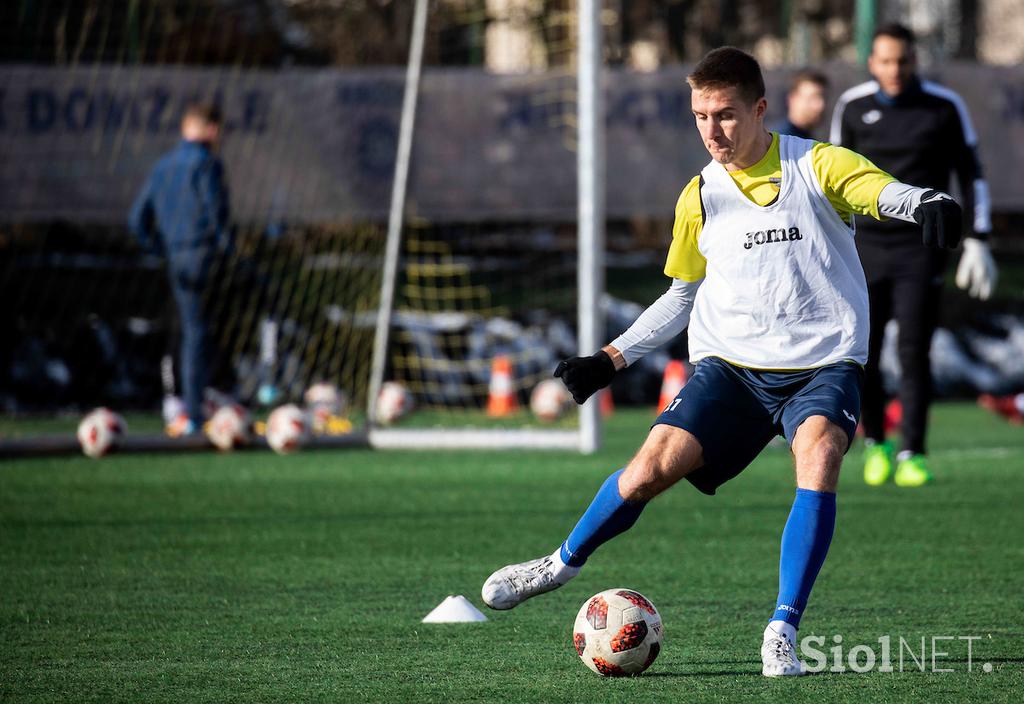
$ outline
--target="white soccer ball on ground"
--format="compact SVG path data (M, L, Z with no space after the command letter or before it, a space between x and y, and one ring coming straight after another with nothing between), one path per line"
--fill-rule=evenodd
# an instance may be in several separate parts
M382 385L378 398L376 410L377 420L382 423L389 424L408 414L413 409L413 399L411 394L405 386L399 382L389 381Z
M552 422L563 416L570 406L571 397L561 381L554 379L546 379L536 385L530 395L530 409L537 418L545 422Z
M589 598L579 610L573 629L573 644L584 664L595 672L604 676L628 676L640 674L652 664L660 652L663 635L661 616L650 600L634 590L618 588L603 591Z
M81 421L77 430L77 438L84 453L88 456L94 458L102 457L118 447L126 431L126 424L123 418L119 415L106 408L101 407L89 412Z
M332 418L339 418L347 409L347 397L344 392L332 384L325 382L319 382L309 387L304 394L305 405L310 418L313 432L318 433L326 432Z
M250 418L245 408L237 404L223 405L215 412L206 425L206 434L213 445L224 452L248 444L249 438Z
M269 446L276 452L280 454L288 454L301 448L305 443L308 437L308 427L306 415L296 404L286 404L275 409L269 416L266 427L266 438Z

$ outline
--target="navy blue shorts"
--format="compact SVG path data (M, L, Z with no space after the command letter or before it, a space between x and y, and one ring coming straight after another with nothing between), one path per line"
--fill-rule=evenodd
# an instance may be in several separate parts
M694 374L677 396L657 418L654 424L664 424L688 430L700 441L705 464L685 477L701 492L713 495L717 488L747 467L776 435L783 435L791 446L798 426L809 417L820 414L845 430L851 443L856 431L860 414L860 394L863 377L863 369L854 362L841 362L814 369L793 371L761 371L734 366L715 356L698 361Z

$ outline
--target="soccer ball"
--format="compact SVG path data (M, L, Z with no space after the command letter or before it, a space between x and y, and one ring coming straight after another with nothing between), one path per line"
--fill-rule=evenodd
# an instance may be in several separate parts
M247 444L249 440L249 426L250 422L247 411L242 406L235 404L229 404L221 407L215 412L206 425L206 434L213 445L224 452Z
M325 382L321 382L313 385L307 389L304 395L304 399L310 418L313 432L318 433L327 432L331 419L340 417L347 409L347 396L334 385Z
M573 643L577 653L588 668L604 676L622 676L639 675L651 665L659 654L663 637L662 621L654 605L638 592L623 588L604 590L590 598L583 604L577 615L573 631Z
M97 408L86 415L79 424L77 431L77 437L83 451L89 457L98 458L103 456L115 449L120 443L126 431L126 424L122 417L106 408Z
M570 397L562 382L554 379L545 379L535 386L530 396L530 409L537 418L545 422L553 422L562 416L569 407Z
M302 410L294 404L286 404L275 409L268 418L266 429L266 438L269 446L276 452L280 454L287 454L300 449L307 439L308 429L306 417Z
M412 396L405 386L398 382L390 381L382 385L378 399L376 412L377 420L385 424L390 424L409 413L413 406Z

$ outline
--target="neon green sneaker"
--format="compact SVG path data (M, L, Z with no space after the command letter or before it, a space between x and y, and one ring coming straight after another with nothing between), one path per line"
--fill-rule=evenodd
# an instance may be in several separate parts
M897 465L894 481L897 486L904 487L918 487L933 481L933 477L928 467L927 461L925 456L921 454L915 454L908 458L899 461Z
M865 449L864 481L871 486L880 486L888 481L893 471L893 446L889 441L870 445Z

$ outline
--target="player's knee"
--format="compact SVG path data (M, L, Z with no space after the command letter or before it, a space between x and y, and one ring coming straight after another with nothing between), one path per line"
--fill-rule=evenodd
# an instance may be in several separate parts
M814 445L811 451L811 465L825 469L838 469L842 461L844 454L847 441L845 437L841 438L827 437Z
M648 501L670 487L684 475L687 468L682 465L682 459L673 453L656 448L655 449L645 448L629 464L621 476L619 482L620 496L629 501Z
M646 441L620 477L619 488L622 498L633 501L648 501L670 487L691 471L703 464L701 444L690 432L679 428L659 424L652 429Z
M626 501L650 501L671 484L665 480L669 473L661 461L655 458L637 455L629 464L619 479L619 493Z
M629 464L626 470L620 478L619 486L620 492L624 499L631 501L648 501L652 499L669 485L665 478L671 473L668 464L671 460L660 448L644 447Z
M799 487L819 491L835 491L840 469L847 443L846 437L833 434L825 434L806 446L801 454L797 458L797 479Z

